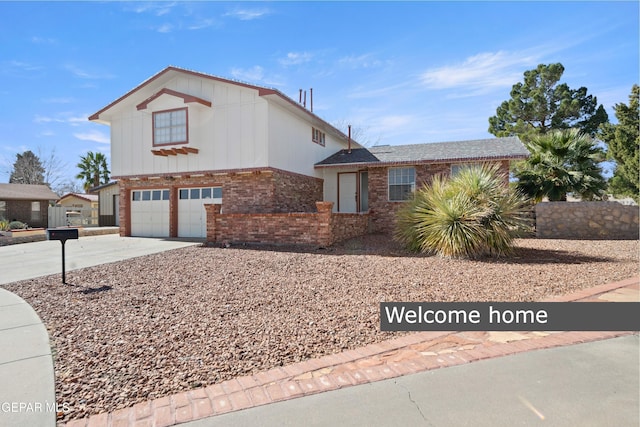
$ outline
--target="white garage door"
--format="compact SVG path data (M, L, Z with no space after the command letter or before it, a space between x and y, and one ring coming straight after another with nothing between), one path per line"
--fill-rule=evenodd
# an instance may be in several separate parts
M203 204L222 203L222 187L205 187L203 188L187 188L179 189L178 212L178 237L206 237L206 212Z
M169 189L151 189L149 190L135 190L131 192L131 235L143 237L169 237L169 225L170 221L169 210Z

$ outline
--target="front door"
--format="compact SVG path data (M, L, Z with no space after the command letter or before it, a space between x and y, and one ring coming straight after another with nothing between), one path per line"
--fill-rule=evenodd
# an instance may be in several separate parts
M338 212L349 213L354 213L358 211L357 184L357 172L338 173Z

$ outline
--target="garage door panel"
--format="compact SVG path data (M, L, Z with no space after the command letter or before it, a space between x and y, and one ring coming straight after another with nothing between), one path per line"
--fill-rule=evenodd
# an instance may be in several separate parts
M222 189L219 187L204 187L200 188L187 188L179 189L178 212L178 237L193 237L202 238L206 237L206 211L203 205L214 203L222 203Z
M131 235L143 237L169 237L169 189L142 189L132 191L131 204Z

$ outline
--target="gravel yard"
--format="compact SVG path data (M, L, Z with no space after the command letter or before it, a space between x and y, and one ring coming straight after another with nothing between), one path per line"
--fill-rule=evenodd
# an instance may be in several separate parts
M412 255L395 246L386 236L373 235L349 241L331 248L306 251L290 248L219 248L196 246L66 273L68 285L61 284L59 275L13 283L4 287L31 303L48 328L54 351L57 401L68 402L73 410L64 417L65 421L129 406L135 403L215 383L239 376L392 338L399 333L379 333L379 302L384 301L532 301L638 275L639 241L583 241L520 239L515 257L507 259L458 260Z

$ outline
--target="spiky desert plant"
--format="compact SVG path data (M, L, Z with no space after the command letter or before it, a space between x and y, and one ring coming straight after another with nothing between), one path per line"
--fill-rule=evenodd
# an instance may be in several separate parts
M517 232L527 225L527 219L525 214L526 200L522 195L510 189L506 184L506 178L500 174L498 165L481 165L466 168L454 177L435 176L432 181L416 191L412 200L399 210L395 238L411 250L451 257L476 257L486 255L500 256L509 254L512 249L512 244Z

